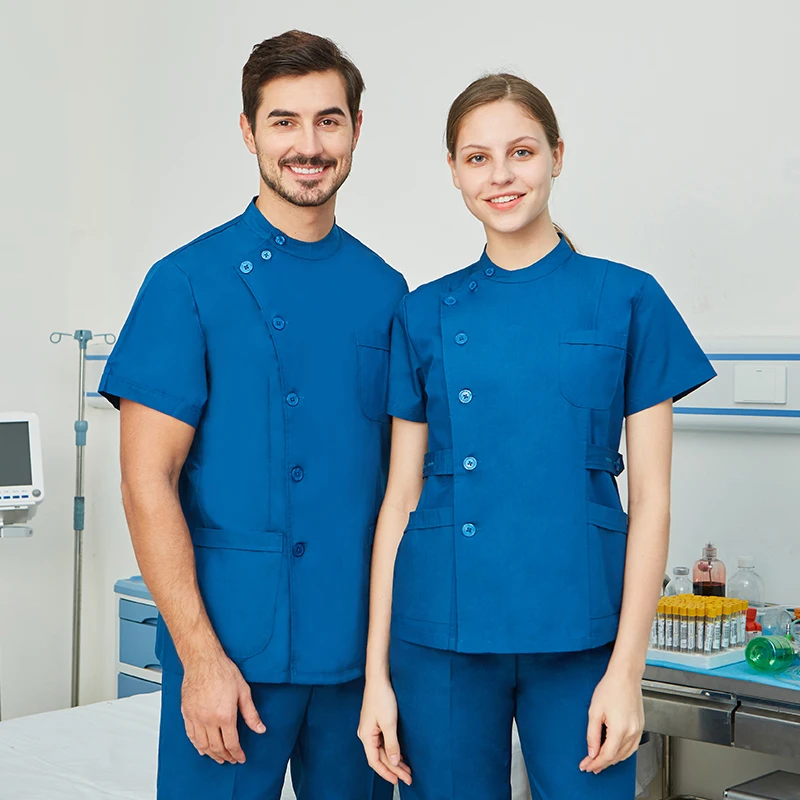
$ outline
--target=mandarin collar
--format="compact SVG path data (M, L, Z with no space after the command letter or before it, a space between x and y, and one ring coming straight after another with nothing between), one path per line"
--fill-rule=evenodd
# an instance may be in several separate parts
M270 223L256 205L256 198L253 198L243 214L243 220L254 232L266 240L267 246L272 248L276 253L285 252L297 257L307 259L325 259L335 254L341 243L341 230L335 223L330 232L321 240L314 242L307 242L295 239L287 235Z
M563 236L559 233L559 242L551 251L529 266L518 269L508 270L494 264L488 256L485 247L475 270L491 281L505 283L516 283L532 281L540 278L555 270L568 260L574 252Z

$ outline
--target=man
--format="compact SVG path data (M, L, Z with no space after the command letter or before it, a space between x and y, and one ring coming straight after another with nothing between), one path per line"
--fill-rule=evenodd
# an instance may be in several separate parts
M356 735L363 688L370 552L387 470L389 421L386 410L389 329L394 308L408 289L403 277L334 223L336 193L348 176L361 125L362 75L330 40L292 30L256 45L243 71L241 128L247 148L258 157L260 193L241 215L160 260L148 273L103 376L100 391L121 409L122 494L135 552L144 578L161 612L156 646L164 670L158 788L158 799L279 798L288 759L299 800L377 800L390 797L392 787L370 771Z

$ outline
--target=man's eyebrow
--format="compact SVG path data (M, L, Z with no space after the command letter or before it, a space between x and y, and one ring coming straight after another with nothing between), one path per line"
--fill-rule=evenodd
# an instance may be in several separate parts
M278 117L293 118L298 118L299 114L296 112L284 109L274 109L268 114L268 118ZM346 116L345 112L339 107L330 107L317 112L316 116L320 117L327 116Z
M335 107L330 107L319 112L318 112L317 116L340 116L345 117L346 115L344 111L339 107L333 106Z

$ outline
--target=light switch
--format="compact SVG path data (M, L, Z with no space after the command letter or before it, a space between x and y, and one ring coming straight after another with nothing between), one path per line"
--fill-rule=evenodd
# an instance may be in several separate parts
M763 404L787 404L787 368L783 366L768 366L736 365L734 372L734 403Z

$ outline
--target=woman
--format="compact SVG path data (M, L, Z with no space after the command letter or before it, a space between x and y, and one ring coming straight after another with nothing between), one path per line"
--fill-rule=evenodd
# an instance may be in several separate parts
M546 800L634 797L635 753L644 726L641 683L650 628L665 567L668 546L672 403L716 374L672 304L652 277L631 267L579 255L549 217L548 202L552 181L561 173L564 149L552 106L538 89L514 75L498 74L475 81L452 103L447 124L448 162L468 209L484 225L487 246L477 263L407 294L395 318L391 343L389 412L394 418L390 476L374 542L366 687L359 733L373 769L400 786L402 798L477 800L508 799L512 720L516 719L533 795ZM624 469L618 447L625 418L628 463L629 516L622 511L615 478Z

